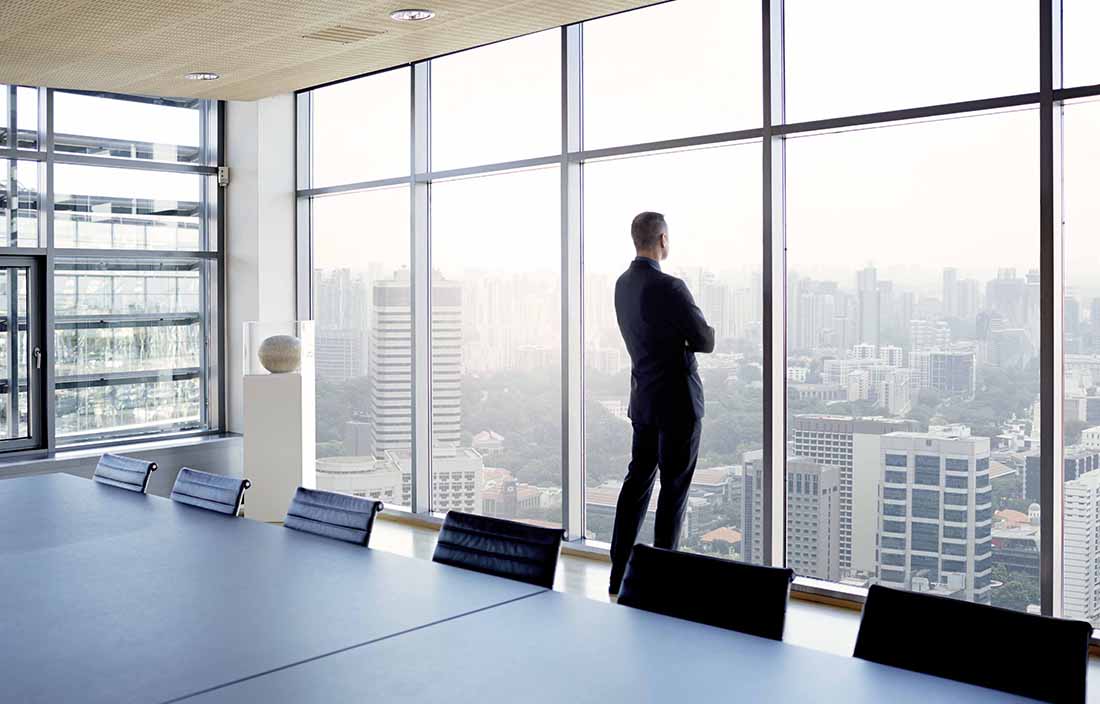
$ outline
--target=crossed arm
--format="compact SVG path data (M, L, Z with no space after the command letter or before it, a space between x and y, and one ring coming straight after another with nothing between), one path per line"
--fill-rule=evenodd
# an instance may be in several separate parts
M702 312L695 302L685 283L681 279L676 279L672 289L674 310L673 317L685 339L685 344L689 351L703 353L713 353L715 345L715 329L708 325Z

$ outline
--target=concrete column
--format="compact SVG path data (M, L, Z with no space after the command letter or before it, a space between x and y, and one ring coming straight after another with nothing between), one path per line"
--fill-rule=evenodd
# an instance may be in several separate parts
M231 101L227 104L226 131L226 162L230 169L226 216L227 359L226 386L228 412L227 429L243 433L243 323L252 320L275 322L294 320L296 307L295 180L295 101L293 95L282 95L251 102Z

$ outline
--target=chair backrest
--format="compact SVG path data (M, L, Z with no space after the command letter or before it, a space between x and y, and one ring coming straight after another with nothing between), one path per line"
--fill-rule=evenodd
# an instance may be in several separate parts
M93 478L96 482L131 491L141 493L146 492L151 473L157 469L157 463L113 454L104 454L100 459L95 470Z
M326 537L366 546L369 542L376 514L383 509L383 502L371 499L298 487L289 507L284 523L285 527Z
M562 536L561 529L547 528L501 519L449 511L439 534L433 561L506 578L552 589Z
M625 572L618 599L619 604L771 639L782 641L790 586L794 576L791 569L756 565L708 556L675 551L639 544L634 547Z
M853 656L866 660L998 690L1047 702L1081 704L1085 702L1088 647L1093 627L1087 622L1051 618L944 597L906 591L874 585L868 591ZM1010 654L1022 644L1030 644L1025 656Z
M251 487L251 482L247 479L209 473L185 467L179 471L170 496L172 500L185 504L233 516L238 516L243 500L245 490Z

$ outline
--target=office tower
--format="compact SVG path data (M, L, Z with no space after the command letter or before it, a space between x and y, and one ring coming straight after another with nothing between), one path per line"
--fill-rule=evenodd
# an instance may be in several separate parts
M822 465L803 458L789 458L786 465L786 565L800 575L836 581L840 578L839 553L839 469L835 466Z
M316 374L319 379L339 382L363 376L366 372L367 350L367 334L365 329L369 316L368 287L363 275L345 268L331 271L318 270L314 272L316 309L315 356Z
M904 366L904 350L897 346L887 345L881 347L879 351L879 360L885 365L899 368Z
M742 488L741 492L742 510L742 527L741 560L761 565L764 561L763 546L763 495L771 489L763 485L763 450L755 450L744 453L742 464Z
M730 333L732 337L739 338L748 336L753 322L759 322L759 311L756 301L760 296L760 292L749 288L741 288L731 291L730 295L731 303L731 314Z
M980 282L974 279L966 279L959 282L957 288L957 294L955 302L956 308L956 317L962 320L973 320L977 314L981 307L981 291Z
M943 311L945 315L953 317L958 317L958 269L951 267L943 269L943 282L942 295Z
M910 345L913 350L929 349L945 347L951 342L951 329L945 320L912 319L910 323Z
M361 329L328 329L316 331L315 358L315 370L318 378L333 381L343 381L364 376L365 337Z
M910 358L910 366L917 389L932 389L949 396L960 396L966 398L973 398L976 390L976 355L973 349L929 349L912 351Z
M858 369L851 372L847 375L847 386L848 392L847 399L850 401L865 401L870 399L871 395L871 372L865 369Z
M1093 470L1065 483L1064 488L1063 531L1064 548L1063 561L1063 615L1068 618L1082 619L1096 624L1100 623L1100 548L1100 470Z
M707 272L699 290L699 297L698 304L708 322L714 327L718 339L733 337L732 325L731 294L728 286L715 279L713 275Z
M875 539L878 485L881 475L879 441L885 434L898 431L916 431L919 427L916 421L905 419L875 418L802 414L793 416L791 425L795 455L825 465L836 466L839 470L839 565L842 577L860 573L870 575L875 571Z
M1004 315L1010 327L1023 327L1027 322L1027 317L1030 280L1016 277L1016 270L1011 268L1003 268L998 270L997 277L987 283L986 300L988 308Z
M901 416L906 414L912 409L912 399L911 374L909 369L890 368L873 381L872 391L877 405L893 416Z
M1078 300L1075 296L1067 295L1064 298L1063 314L1064 320L1064 335L1068 338L1076 338L1080 335L1081 313L1081 308Z
M371 445L374 456L381 456L385 451L410 448L412 439L412 321L410 284L407 270L400 270L390 279L376 281L373 287L369 361ZM432 339L432 429L434 445L457 445L461 431L462 328L461 289L457 283L445 280L437 274L433 278L431 335Z
M858 305L858 330L859 342L869 343L877 348L880 343L880 312L881 294L878 283L877 270L873 267L868 267L857 272L856 279L856 285Z
M877 577L884 585L934 593L989 604L992 557L992 490L989 477L990 439L970 436L968 429L951 426L939 432L895 432L881 437L882 492L878 520L880 543Z
M853 346L850 357L857 360L878 360L878 353L876 347L873 345L865 343L863 343Z

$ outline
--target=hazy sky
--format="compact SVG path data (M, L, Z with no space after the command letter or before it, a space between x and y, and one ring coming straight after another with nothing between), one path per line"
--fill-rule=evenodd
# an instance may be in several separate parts
M792 138L787 145L787 240L789 269L851 287L855 269L874 263L883 278L936 296L943 266L958 267L961 276L988 280L1001 267L1015 267L1021 274L1039 266L1038 111L1013 111ZM790 121L1037 91L1038 17L1033 0L932 0L921 3L875 0L787 0L786 28L787 106ZM590 148L760 126L759 3L754 0L682 0L590 23L584 28L586 144ZM748 144L588 163L584 177L586 272L620 272L630 259L629 220L640 209L662 210L672 230L671 270L703 266L716 272L747 273L760 269L760 144ZM436 170L555 154L560 146L560 33L555 30L437 60L432 67L433 166ZM513 271L559 265L558 170L554 168L435 184L433 191L433 249L436 268ZM314 170L320 185L408 174L409 71L401 70L315 92ZM368 199L356 194L316 200L316 265L366 269L368 260L408 264L408 197L387 193ZM1067 253L1081 261L1100 261L1100 209L1091 195L1100 176L1100 111L1091 104L1066 108L1066 190ZM1100 19L1100 13L1090 1L1066 0L1066 78L1100 81L1100 51L1078 25ZM1068 267L1069 283L1088 289L1087 277Z

